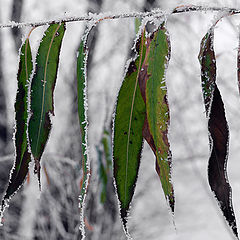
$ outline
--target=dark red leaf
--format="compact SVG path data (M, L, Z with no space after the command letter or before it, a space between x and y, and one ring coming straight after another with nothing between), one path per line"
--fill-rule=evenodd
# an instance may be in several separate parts
M202 88L207 118L209 119L208 122L209 138L211 155L209 160L208 171L208 177L210 186L218 201L221 209L226 219L236 236L238 237L236 222L232 204L231 193L231 187L228 181L226 168L227 168L229 137L229 132L225 114L224 105L218 88L216 84L216 62L213 44L214 29L212 27L204 37L201 43L201 47L199 56L199 60L201 65L201 72Z

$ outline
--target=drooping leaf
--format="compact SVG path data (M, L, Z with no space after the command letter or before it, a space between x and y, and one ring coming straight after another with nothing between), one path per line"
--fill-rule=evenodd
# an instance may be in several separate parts
M118 95L115 116L114 127L113 150L114 175L117 193L120 204L120 212L125 231L128 234L126 225L129 206L133 196L138 173L143 142L142 130L143 128L145 116L145 105L140 90L138 80L139 74L141 70L141 66L145 55L145 32L143 31L142 35L136 40L136 47L137 57L130 62L123 82Z
M201 65L201 73L202 89L205 106L206 111L206 115L208 116L210 112L211 103L213 98L214 91L216 86L216 62L215 55L213 47L213 29L210 29L208 33L206 34L202 40L200 50L199 56L199 60Z
M89 34L94 25L89 25L86 30L83 36L78 50L77 65L77 85L78 107L78 112L80 128L82 145L81 146L81 151L82 169L83 175L81 181L80 194L79 198L80 202L80 207L81 211L80 216L81 224L80 228L81 230L82 238L85 238L85 224L86 222L84 218L84 210L85 206L84 204L88 186L90 173L90 169L88 149L88 120L87 109L88 105L87 98L87 67L88 53L87 42Z
M14 165L11 171L10 177L9 184L4 197L2 205L4 205L4 201L9 199L19 188L23 183L25 179L28 172L28 166L31 159L31 155L29 151L28 152L27 132L28 108L28 81L33 68L31 49L30 47L29 38L27 38L21 48L20 53L20 59L18 73L17 77L18 83L18 87L15 104L15 118L16 122L15 143L16 153Z
M81 157L82 161L83 179L83 183L81 188L80 199L80 205L82 206L85 196L87 188L88 180L89 169L88 164L88 157L87 136L87 129L88 125L87 121L87 86L86 65L88 53L86 44L87 40L86 38L81 41L78 52L77 65L77 77L78 99L78 111L80 127L82 143L82 155Z
M40 160L47 142L51 128L51 122L50 115L54 115L53 94L56 82L60 51L63 37L65 30L65 22L60 24L54 24L49 26L45 32L44 36L41 41L36 60L36 66L31 85L31 116L29 122L29 128L28 128L31 151L35 161L35 170L38 174L39 182L40 180Z
M139 77L140 88L144 100L146 104L146 117L144 125L143 134L144 137L152 149L156 157L156 170L159 176L165 196L168 201L173 213L174 211L174 195L173 186L171 182L171 153L168 139L169 113L169 108L167 98L167 88L165 80L165 73L170 57L170 43L164 25L161 25L147 40L147 47L146 54Z
M216 59L215 57L213 40L214 34L214 28L212 27L204 37L202 40L199 55L199 59L201 66L201 73L202 89L206 112L206 116L208 119L208 125L210 148L211 155L210 156L208 168L208 177L210 186L216 197L223 213L226 219L236 236L238 237L236 222L231 199L232 194L231 187L228 181L227 174L228 144L229 146L229 132L225 114L224 105L218 88L216 84Z

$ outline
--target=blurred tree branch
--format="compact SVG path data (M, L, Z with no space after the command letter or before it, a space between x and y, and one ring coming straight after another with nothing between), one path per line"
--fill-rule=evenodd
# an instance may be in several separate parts
M12 7L11 20L15 22L20 22L22 13L23 5L23 0L13 0ZM12 28L11 30L15 44L16 51L18 52L19 49L21 45L21 36L22 32L20 28Z

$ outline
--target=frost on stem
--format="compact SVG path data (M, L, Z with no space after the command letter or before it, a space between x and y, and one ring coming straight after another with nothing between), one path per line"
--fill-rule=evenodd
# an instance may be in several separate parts
M97 14L89 13L88 15L76 16L70 16L49 20L34 22L18 23L20 22L9 21L9 23L4 24L0 24L0 29L3 28L9 28L20 27L20 28L28 26L36 27L39 26L55 24L64 22L68 22L93 21L97 22L101 19L109 19L134 18L142 18L154 16L159 17L159 13L160 14L163 12L163 16L165 14L163 11L159 9L155 9L150 12L141 12L121 13L117 14L111 13L101 13ZM209 11L226 12L233 14L235 14L240 13L240 9L234 8L222 7L218 7L191 5L185 5L174 8L171 13L172 14L180 13L195 12L205 12Z

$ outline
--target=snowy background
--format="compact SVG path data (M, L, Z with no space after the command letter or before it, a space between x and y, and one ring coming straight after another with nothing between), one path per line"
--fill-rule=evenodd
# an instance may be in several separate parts
M129 219L129 226L132 237L137 240L144 239L182 240L191 239L198 240L207 239L230 240L234 238L225 221L209 188L207 178L207 168L209 153L207 123L205 116L200 81L200 68L197 57L201 40L211 25L216 13L183 13L172 15L168 20L167 25L171 41L171 58L167 75L171 121L169 132L170 141L173 157L173 182L175 187L176 211L173 219L167 207L158 176L155 172L155 159L148 146L144 146L139 176ZM4 227L0 229L0 239L79 239L79 219L78 200L80 175L79 158L80 145L78 133L77 113L73 106L75 101L76 61L76 54L86 23L68 23L61 53L57 84L55 91L55 116L52 120L53 128L43 159L43 165L47 171L42 171L43 191L39 193L36 177L30 171L30 178L19 193L13 197L10 207L6 214ZM135 35L134 19L119 19L100 22L94 33L90 51L88 78L89 84L89 134L92 174L86 209L87 239L125 239L120 223L115 194L111 199L111 205L100 205L99 198L98 161L96 147L100 143L104 126L110 123L115 100L120 87L126 62L129 56ZM240 220L240 183L239 173L240 165L239 158L240 150L239 135L240 117L239 96L237 82L237 56L239 16L230 16L219 22L215 30L215 48L217 59L217 80L223 99L230 131L228 174L233 193L233 204L238 224ZM65 16L80 16L90 12L112 12L112 13L150 10L156 7L166 10L185 4L207 4L213 6L224 6L240 8L240 4L238 0L200 1L141 0L131 1L117 0L113 1L107 0L73 0L69 1L43 0L39 1L23 0L20 21L25 22L32 22L45 19L53 19ZM12 138L14 122L14 104L17 84L16 79L18 63L18 53L11 29L0 29L1 50L0 63L2 71L2 86L6 95L7 128L9 133L9 141L0 161L1 196L7 183L8 172L14 159ZM8 23L11 19L13 4L19 1L7 0L0 0L0 23ZM33 55L35 55L43 32L47 27L37 27L30 36ZM30 30L28 27L21 29L20 37L25 38Z

